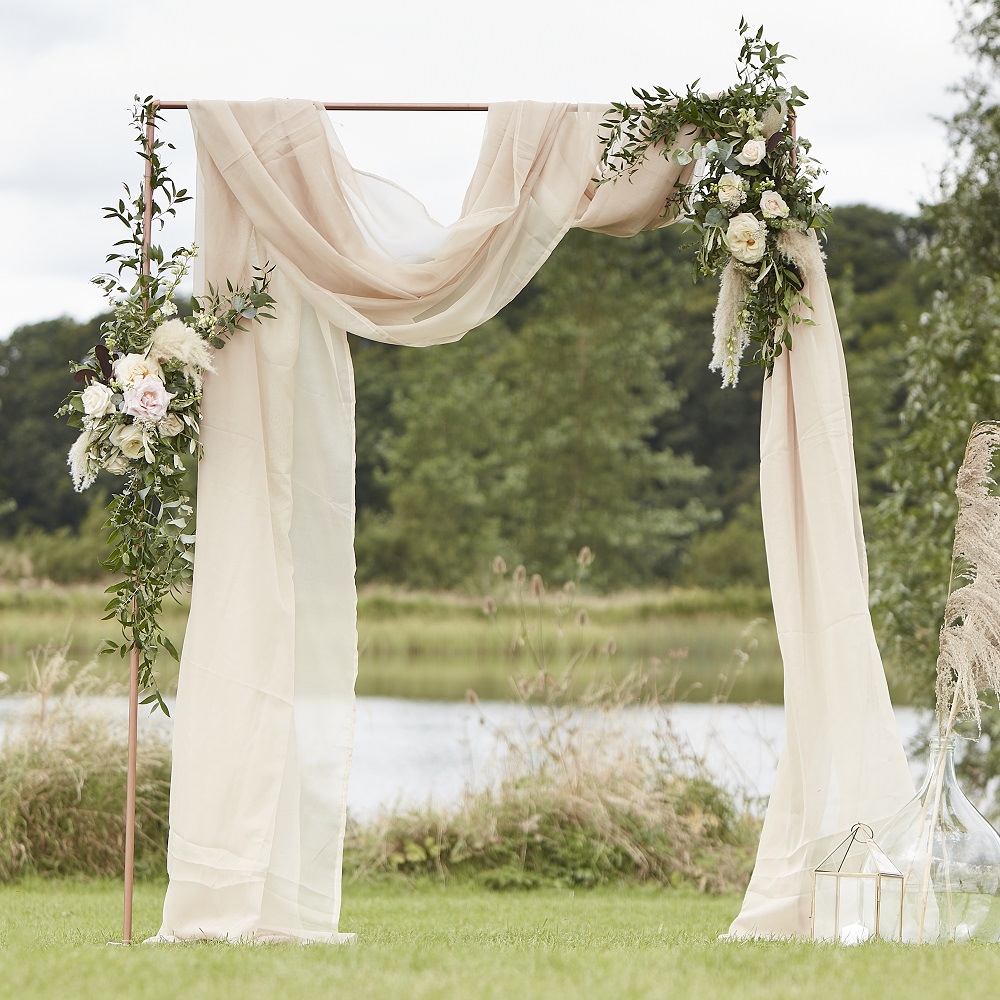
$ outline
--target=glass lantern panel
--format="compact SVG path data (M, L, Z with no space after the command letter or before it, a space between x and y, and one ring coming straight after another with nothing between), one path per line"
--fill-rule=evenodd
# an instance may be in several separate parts
M880 881L881 885L877 933L882 940L896 941L901 940L903 895L903 877L883 876Z
M813 934L815 940L836 940L839 934L838 921L838 884L840 880L838 876L825 873L817 872L815 876L813 905L814 909Z
M840 882L840 912L839 931L843 932L848 926L853 928L853 937L857 937L860 928L864 928L868 936L874 934L876 929L876 880L875 876L853 875L842 875Z

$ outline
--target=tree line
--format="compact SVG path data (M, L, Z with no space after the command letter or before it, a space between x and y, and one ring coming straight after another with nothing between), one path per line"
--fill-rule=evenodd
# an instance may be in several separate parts
M586 544L596 555L591 581L603 589L663 584L766 584L757 484L761 373L754 371L735 389L722 390L709 369L713 283L694 283L688 239L679 226L624 240L572 231L522 294L495 318L457 343L419 351L352 338L357 394L358 579L437 588L475 587L496 554L557 581L573 576L576 553ZM910 337L932 297L921 285L918 249L928 242L931 224L864 206L839 208L828 234L827 255L851 372L862 500L870 513L889 489L880 469L898 434L897 414L907 391L902 378ZM82 324L64 317L22 327L0 342L0 538L60 532L94 531L96 497L73 493L64 461L74 433L51 417L70 385L66 359L81 356L97 339L102 316ZM103 501L116 480L107 476Z

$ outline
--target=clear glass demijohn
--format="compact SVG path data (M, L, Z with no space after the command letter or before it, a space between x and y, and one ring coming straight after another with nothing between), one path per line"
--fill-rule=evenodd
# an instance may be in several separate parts
M882 829L879 839L883 849L904 875L903 941L917 943L971 940L993 942L1000 940L1000 835L965 796L958 783L954 764L955 738L931 740L928 773L918 794Z

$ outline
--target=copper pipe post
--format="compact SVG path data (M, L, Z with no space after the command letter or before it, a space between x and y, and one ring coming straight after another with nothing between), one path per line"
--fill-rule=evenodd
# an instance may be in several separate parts
M139 649L134 643L130 652L128 739L126 789L124 883L123 942L130 945L132 938L134 881L135 827L137 772L137 727L139 684ZM143 223L141 261L141 274L148 276L150 272L150 251L153 208L152 201L152 163L151 159L156 127L156 107L155 102L148 114L145 133L146 149L143 188ZM133 619L137 610L135 597L133 597Z

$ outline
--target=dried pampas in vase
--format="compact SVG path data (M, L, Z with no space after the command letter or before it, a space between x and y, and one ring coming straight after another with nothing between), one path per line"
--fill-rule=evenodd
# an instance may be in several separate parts
M916 942L979 940L1000 941L1000 836L961 791L954 770L955 726L960 719L974 720L980 732L981 695L1000 690L1000 498L994 495L993 460L1000 445L1000 423L984 422L973 426L957 481L958 510L949 591L940 638L936 685L937 738L932 740L928 772L918 794L882 831L879 842L905 876L903 939Z
M996 484L993 478L994 456L1000 445L1000 424L991 421L975 424L969 439L963 463L958 474L956 493L959 504L953 551L951 582L940 637L936 692L939 735L943 738L950 736L958 718L973 718L980 729L981 693L1000 691L1000 499L994 493ZM965 581L960 587L954 588L956 581Z

